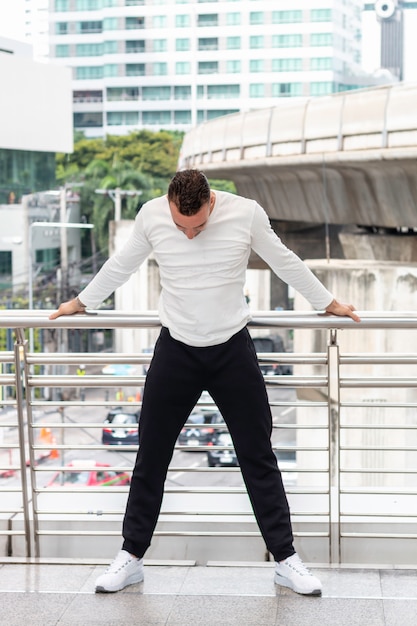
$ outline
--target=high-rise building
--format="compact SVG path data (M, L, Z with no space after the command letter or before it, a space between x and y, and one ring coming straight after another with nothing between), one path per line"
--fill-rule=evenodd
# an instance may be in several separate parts
M54 62L72 67L74 126L89 136L124 133L137 128L185 130L196 124L227 113L271 106L280 98L319 96L371 84L360 67L362 0L246 0L49 0L49 53Z

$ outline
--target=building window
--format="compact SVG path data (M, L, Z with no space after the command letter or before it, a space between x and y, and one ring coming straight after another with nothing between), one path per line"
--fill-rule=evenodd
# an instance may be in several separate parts
M165 62L157 62L153 63L153 75L159 75L157 76L163 75L167 75L168 71L168 64Z
M167 40L165 39L155 39L153 42L153 48L154 52L166 52L167 50Z
M139 29L144 29L145 25L145 21L144 17L126 17L125 22L125 28L126 30Z
M55 0L55 11L58 12L62 12L69 11L69 0Z
M174 89L174 99L179 100L187 100L191 98L191 86L175 86Z
M139 121L139 116L138 112L129 111L131 112L107 112L107 125L112 126L124 126L137 125Z
M256 60L250 60L249 64L249 68L251 73L263 72L264 70L264 61L259 59L254 59Z
M170 111L144 111L142 115L142 120L143 124L154 125L167 125L171 123L171 115Z
M8 277L11 276L12 272L12 252L10 251L0 251L0 274L2 278L6 276Z
M318 96L327 95L333 93L333 83L331 82L312 82L310 85L310 95L314 96Z
M251 26L252 25L259 25L264 23L264 12L260 11L255 11L257 12L250 12L250 16L249 17Z
M104 68L104 77L114 77L118 76L118 65L116 64L105 64L103 70Z
M203 61L198 63L198 74L210 74L217 73L218 71L218 62L216 61Z
M76 30L77 34L81 34L100 33L102 32L104 23L106 20L102 21L92 21L78 22L76 26ZM117 29L117 24L116 27Z
M91 44L76 44L76 56L82 57L93 56L101 56L103 53L103 44L99 43Z
M142 6L145 4L145 0L125 0L125 6ZM114 6L118 6L118 0L111 0L114 4Z
M102 102L103 98L102 91L93 91L88 90L84 91L73 91L73 102L75 103L90 102L88 103L95 102Z
M176 15L176 27L180 28L185 27L189 27L191 22L190 15L186 14Z
M177 75L186 74L190 74L191 72L191 63L187 61L183 62L176 62L175 67L176 73Z
M290 34L286 35L273 35L272 40L272 46L275 47L281 48L298 47L302 47L303 39L301 34Z
M119 26L118 19L119 18L113 17L109 18L104 18L103 21L103 30L106 31L114 30L118 30Z
M262 35L256 35L254 36L250 36L249 41L249 47L252 49L259 49L264 48L264 36Z
M240 49L241 47L241 37L239 36L230 36L232 37L227 37L226 42L227 49Z
M135 53L144 53L145 51L145 41L143 40L129 40L131 41L126 41L126 53L132 54Z
M229 85L207 85L207 99L230 98L235 98L240 96L240 85L236 84Z
M199 123L210 120L230 114L239 112L239 109L229 109L225 110L197 110L197 122Z
M107 101L134 101L138 100L139 96L139 87L116 87L112 88L108 87L107 90Z
M241 23L241 14L238 12L235 12L231 13L227 13L226 16L226 25L230 26L234 26L242 24Z
M57 58L70 56L70 45L60 44L55 47L55 55Z
M190 124L192 119L191 116L191 111L187 110L188 111L174 111L174 123L177 124Z
M176 51L189 51L191 47L190 39L188 38L178 38L180 39L176 39Z
M165 15L161 15L163 16L154 16L153 19L153 27L156 28L166 28L167 24L167 16Z
M106 54L114 54L118 52L118 41L105 41L103 45L103 53Z
M310 18L312 22L328 22L332 21L332 11L329 7L325 9L312 9L310 14Z
M313 46L331 46L333 42L333 37L332 33L312 33L310 36L310 45Z
M158 87L160 86L155 86L145 87L145 85L142 89L142 96L143 100L170 100L171 96L171 88L168 86Z
M241 71L241 61L239 60L230 60L226 62L226 72L229 73L240 73Z
M303 87L302 83L272 83L272 97L290 97L301 96Z
M98 113L89 112L87 113L74 113L73 119L75 128L94 127L103 127L103 117L102 113L96 112Z
M311 59L311 70L332 70L333 68L333 59L330 57L317 57Z
M249 87L249 94L251 98L256 98L265 97L265 85L262 83L256 83L254 84L250 84Z
M145 74L145 64L141 63L136 63L134 64L126 64L125 67L125 72L126 76L144 76Z
M97 10L102 8L102 1L100 0L76 0L76 6L75 10L80 11L82 11Z
M303 20L303 12L300 10L283 10L279 11L272 11L272 23L276 24L287 23L301 23Z
M199 38L198 41L198 50L218 50L218 38Z
M218 15L216 14L199 14L197 20L197 25L200 27L213 27L218 26Z
M63 35L68 34L68 22L58 22L55 27L55 31L57 35Z
M75 68L75 77L77 80L98 79L103 78L103 66L85 66L83 67L79 67Z
M272 59L272 71L277 72L300 71L303 69L303 59L299 58L284 58L280 59Z

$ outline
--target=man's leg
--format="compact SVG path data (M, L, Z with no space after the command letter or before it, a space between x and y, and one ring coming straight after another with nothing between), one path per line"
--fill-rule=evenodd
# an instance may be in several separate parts
M263 377L258 365L256 353L248 332L245 328L218 349L211 363L209 391L223 415L231 433L243 476L258 524L269 551L273 554L276 561L282 560L294 553L292 531L288 504L276 458L271 446L272 418Z
M192 349L171 338L167 329L163 329L155 347L154 356L147 375L139 424L139 448L133 474L123 525L124 549L138 557L142 557L149 546L159 514L167 471L179 433L201 394L201 375L192 356Z

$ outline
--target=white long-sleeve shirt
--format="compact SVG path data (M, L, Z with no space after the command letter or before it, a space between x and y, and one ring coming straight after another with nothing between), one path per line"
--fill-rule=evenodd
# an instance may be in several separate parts
M301 259L286 247L272 229L266 212L256 201L221 191L215 191L215 203L205 229L192 239L188 239L174 224L166 195L145 203L136 217L134 227L127 242L120 251L107 260L99 272L79 295L81 301L89 308L96 307L129 278L152 251L159 267L161 287L159 310L161 323L169 329L173 338L192 346L201 347L222 344L246 325L250 318L250 311L244 295L245 276L251 248L267 263L277 276L297 290L317 309L324 309L332 302L333 296L314 275Z

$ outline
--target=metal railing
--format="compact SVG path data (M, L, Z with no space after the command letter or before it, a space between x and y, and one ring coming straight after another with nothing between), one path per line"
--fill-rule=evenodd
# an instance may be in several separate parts
M318 560L332 563L378 561L374 554L382 549L383 563L416 561L409 546L417 537L416 477L417 471L417 355L413 352L369 351L368 334L383 331L384 336L417 329L417 316L403 311L395 314L363 313L361 323L316 313L255 312L249 326L252 333L294 333L297 350L297 335L303 330L302 346L320 346L320 351L313 350L258 354L260 364L289 364L294 374L285 376L265 375L274 420L273 443L282 471L291 508L296 541L308 552L318 554ZM117 405L130 412L140 408L140 399L116 400L109 390L142 388L151 354L29 352L27 336L29 329L86 329L160 328L156 314L98 312L49 320L47 311L8 311L3 311L0 328L13 328L15 338L14 352L0 352L2 398L0 420L0 535L5 553L32 556L51 555L47 544L64 536L79 541L119 536L128 485L67 487L51 482L51 474L87 472L91 469L90 457L108 459L109 447L100 441L105 413ZM238 467L212 468L203 464L203 455L198 455L198 463L188 452L207 452L208 446L177 446L168 474L164 503L154 537L204 541L252 539L262 545ZM120 444L108 468L108 472L129 472L133 464L136 446ZM111 364L129 364L141 369L133 375L111 376L102 373L103 366ZM360 336L364 351L347 351L338 340L343 329L343 345L356 346L350 338ZM80 362L86 366L86 375L79 377L75 372ZM211 407L210 399L200 399L200 408ZM68 461L74 461L74 454L78 454L77 464L68 467Z

